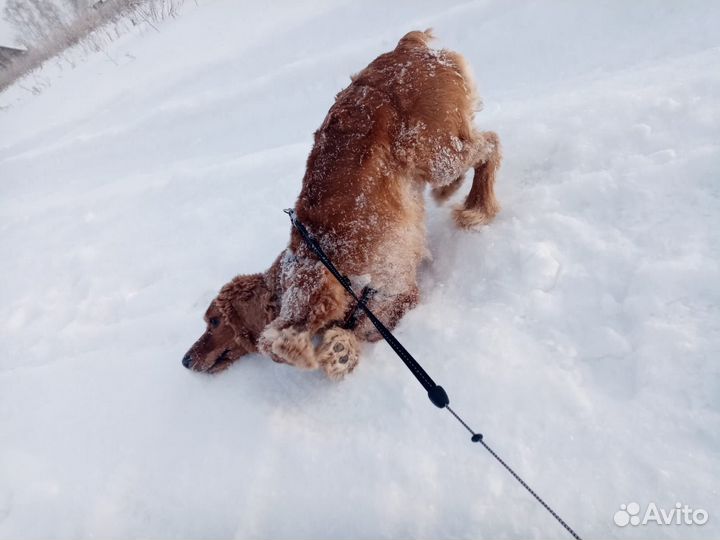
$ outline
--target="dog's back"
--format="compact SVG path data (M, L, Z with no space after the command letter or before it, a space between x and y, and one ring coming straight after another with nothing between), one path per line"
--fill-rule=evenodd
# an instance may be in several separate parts
M299 218L320 237L329 240L326 247L331 257L342 261L347 273L368 274L392 287L404 288L407 284L399 276L410 274L414 283L414 268L425 254L423 189L426 181L445 184L455 180L463 160L447 148L460 149L472 139L472 119L475 102L474 87L460 55L447 51L434 51L426 45L432 38L430 31L412 31L402 38L394 50L380 56L352 78L351 85L339 93L324 122L315 134L315 145L309 157L302 190L296 206ZM300 239L295 235L292 248L301 249Z
M472 127L469 121L473 116L477 100L471 75L462 56L451 51L430 49L427 44L434 38L429 30L410 32L401 39L394 50L380 56L353 78L354 83L378 89L387 94L402 116L407 129L420 131L426 138L451 133L462 140L470 140ZM413 150L426 150L425 146L418 147L415 143ZM402 149L410 150L407 145Z

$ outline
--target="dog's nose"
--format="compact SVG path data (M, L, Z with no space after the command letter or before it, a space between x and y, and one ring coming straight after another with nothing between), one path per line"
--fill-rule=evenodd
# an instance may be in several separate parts
M183 366L187 368L190 368L190 366L192 359L190 354L188 353L183 357L182 362Z

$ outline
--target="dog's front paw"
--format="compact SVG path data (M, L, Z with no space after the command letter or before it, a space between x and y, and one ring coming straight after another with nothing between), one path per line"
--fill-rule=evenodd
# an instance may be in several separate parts
M354 335L349 331L339 328L333 328L326 331L321 344L318 349L317 356L321 367L330 378L334 380L341 380L357 366L359 359L359 345Z
M290 327L279 330L271 326L263 331L258 341L258 351L269 356L276 362L289 364L302 369L317 369L318 365L309 333Z

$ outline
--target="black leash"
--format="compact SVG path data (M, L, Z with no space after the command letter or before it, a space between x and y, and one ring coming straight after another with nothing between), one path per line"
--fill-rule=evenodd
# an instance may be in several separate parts
M370 286L365 286L361 292L361 296L359 301L355 305L351 311L346 317L345 320L341 326L341 328L348 330L352 330L358 325L358 310L361 309L361 304L366 304L375 291Z
M320 261L339 282L356 302L355 310L362 309L380 334L401 359L425 389L431 402L439 408L446 408L470 434L472 442L480 442L488 451L576 540L581 540L578 534L538 495L530 488L526 482L489 447L483 439L483 435L472 430L449 406L449 397L443 388L435 383L423 368L366 305L368 295L366 287L363 291L363 295L360 299L352 288L350 279L338 270L323 251L319 243L310 234L305 227L297 218L293 209L287 209L283 211L289 215L292 224L298 231L307 245L313 251Z

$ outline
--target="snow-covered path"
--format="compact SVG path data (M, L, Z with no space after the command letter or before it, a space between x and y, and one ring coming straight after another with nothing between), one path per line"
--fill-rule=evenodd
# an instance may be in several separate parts
M184 371L179 359L203 329L202 312L219 287L235 274L264 270L286 243L289 224L281 209L294 203L312 135L347 78L411 29L434 26L440 44L464 53L473 67L486 104L477 124L500 133L506 154L497 189L504 210L492 225L473 235L452 229L448 209L428 205L431 262L422 272L422 303L401 322L396 334L449 393L454 406L585 538L716 537L720 534L720 111L720 5L707 2L474 2L340 3L327 0L269 5L218 0L186 5L182 16L144 34L127 36L72 69L49 66L39 76L53 81L38 97L14 86L0 98L0 306L0 538L227 538L562 537L563 530L443 412L433 408L402 364L383 343L366 346L360 367L341 384L251 356L217 377ZM706 525L616 527L612 514L631 501L670 509L678 501L711 514Z

